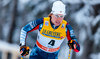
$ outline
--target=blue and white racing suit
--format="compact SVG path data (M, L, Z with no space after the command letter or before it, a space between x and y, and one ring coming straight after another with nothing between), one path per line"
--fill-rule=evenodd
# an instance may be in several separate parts
M29 23L21 29L20 42L21 46L25 45L26 44L25 40L26 41L27 32L28 34L30 32L38 29L39 31L38 30L38 35L37 39L36 44L33 48L30 54L30 59L58 59L58 55L61 43L62 43L66 36L68 40L74 40L78 43L78 42L75 36L72 28L67 22L63 20L61 24L61 25L55 27L55 25L51 22L51 18L49 17L44 17L33 21ZM80 45L79 44L76 44L76 49L72 49L76 52L79 52L80 50Z

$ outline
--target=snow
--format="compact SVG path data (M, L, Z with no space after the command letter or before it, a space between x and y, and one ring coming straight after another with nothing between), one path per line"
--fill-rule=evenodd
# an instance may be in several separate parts
M12 38L14 43L19 43L19 38L20 40L19 36L20 38L20 31L17 27L14 32L15 34L14 33ZM15 39L16 38L18 39Z
M10 29L9 28L10 25L8 21L7 23L2 26L6 26L2 28L3 30L2 29L4 37L3 39L7 39L8 34Z
M31 10L33 11L31 12L26 16L28 20L27 19L28 22L32 20L34 16L34 20L36 20L36 16L39 12L43 12L48 6L48 2L42 2L44 3L40 3L37 5L36 6L34 9L35 10ZM42 5L42 9L41 7ZM43 17L43 16L42 15L42 17Z
M22 4L25 4L29 2L31 0L20 0L18 1Z
M96 54L91 54L90 57L92 59L100 59L100 53L94 53Z
M30 2L30 0L18 0L18 10L22 12L24 9L25 8L27 8L24 6Z
M93 13L93 9L90 5L86 4L81 10L72 15L72 17L74 17L76 22L80 25L85 24L83 25L88 25L89 21L90 23L91 21L93 18L93 17L90 13L90 11L93 15L92 11Z
M100 4L100 0L74 0L74 3L73 0L61 0L67 3L73 4L82 3L93 5L98 4Z
M41 0L32 0L29 4L30 6L37 5L38 5Z
M94 40L96 45L100 43L100 26L97 30L96 34L94 36Z
M50 3L55 1L57 0L48 0L49 3L50 1Z
M18 49L19 51L19 46L16 44L10 44L6 42L0 40L0 50L6 51L15 52L18 54L19 54Z
M65 38L61 46L60 51L58 57L58 59L68 59L69 49L68 44L67 46L68 41L67 38ZM69 57L72 57L72 54L73 50L71 50L71 56Z
M48 5L48 3L46 2L42 2L44 3L40 3L40 4L36 6L35 11L36 12L37 12L45 10ZM42 5L42 9L41 7Z
M100 4L100 0L74 0L74 3L73 0L60 0L63 1L65 3L75 4L82 3L93 5L98 4ZM49 0L49 2L53 2L57 0L55 0Z
M100 0L82 0L84 3L93 5L98 4L100 4Z
M86 49L84 47L84 42L86 38L88 33L89 33L90 36L94 38L94 44L97 45L100 43L100 27L98 28L96 33L92 36L91 33L90 24L93 26L96 26L97 23L100 22L100 15L96 16L96 18L94 17L94 13L93 13L94 11L92 7L92 5L100 4L100 0L74 0L74 3L73 0L62 0L63 2L67 4L68 3L70 5L82 3L85 3L83 8L82 8L76 12L71 14L70 17L74 17L73 18L78 25L80 29L79 32L79 43L81 48L80 52L76 53L76 57L78 57L74 59L77 59L83 55L81 54L85 51L82 50ZM43 1L39 0L18 0L18 13L20 13L20 15L17 16L20 17L16 19L16 21L17 27L14 29L17 29L13 31L15 31L13 37L13 39L14 43L16 43L16 41L19 45L19 39L18 39L20 32L20 28L23 24L23 23L28 22L32 20L35 20L36 19L36 15L41 12L44 12L44 14L46 9L49 5L51 6L52 4L51 3L57 0L47 0ZM64 59L68 58L68 54L69 50L67 43L67 41L65 40L62 45L61 47L62 47L59 54L59 59ZM0 49L5 50L3 49L7 49L7 51L11 51L11 49L13 49L12 51L17 49L17 51L19 50L19 46L17 45L16 44L10 44L6 42L0 41ZM6 37L9 32L9 28L10 24L9 23L11 22L7 22L2 29L3 34L4 38ZM27 43L29 46L33 44L34 42L35 44L35 38L33 42L32 37L34 36L29 35L28 38ZM100 59L100 53L95 53L95 55L92 51L93 54L90 55L90 58L93 59ZM11 2L11 0L2 0L3 7L4 6L5 6ZM27 5L30 9L30 7L34 6L34 9L31 11L29 11L23 10L28 7L24 7ZM77 9L77 6L72 6L75 8L70 8L72 12L73 12L76 7ZM23 15L25 16L21 15L20 11L21 12L24 13L26 11L28 14ZM1 17L2 15L5 16L5 9L2 14ZM23 18L27 20L24 20L24 22L23 22ZM87 27L85 28L81 26L85 26ZM86 31L86 28L89 29L89 30ZM42 15L41 17L43 17ZM8 14L9 16L9 13Z
M62 0L63 2L73 4L81 3L83 1L79 0L74 0L74 3L73 0Z
M79 35L80 43L83 43L85 41L86 37L86 32L84 28L80 30Z
M81 45L80 48L81 49L77 54L76 52L76 56L79 58L77 59L81 59L78 57L82 56L83 51L84 47L80 44Z
M93 20L92 25L93 26L94 26L98 23L96 22L100 22L100 15L97 15L99 16L95 16L97 17Z
M0 39L0 51L3 52L1 53L6 55L4 55L2 55L2 59L4 57L8 58L6 56L7 53L9 53L7 52L11 53L12 57L14 57L18 56L16 57L21 56L19 51L20 49L19 45L15 44L10 44L7 42L1 41ZM25 57L25 58L29 58L29 55ZM30 49L30 51L31 51L31 50ZM6 53L6 54L5 54L5 53Z
M3 6L5 6L9 3L10 3L11 0L3 0L2 2Z

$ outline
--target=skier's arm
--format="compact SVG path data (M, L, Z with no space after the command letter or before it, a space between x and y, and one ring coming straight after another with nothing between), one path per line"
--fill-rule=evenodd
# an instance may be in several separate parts
M28 33L37 29L39 29L39 24L43 23L43 18L41 18L36 20L35 20L29 23L23 27L22 26L20 37L20 46L22 46L26 45L26 41L25 43L26 40L27 34Z
M72 28L68 23L66 26L66 32L68 41L72 40L76 42L77 44L76 45L76 49L72 49L76 52L79 52L80 50L80 46L74 34L74 32Z

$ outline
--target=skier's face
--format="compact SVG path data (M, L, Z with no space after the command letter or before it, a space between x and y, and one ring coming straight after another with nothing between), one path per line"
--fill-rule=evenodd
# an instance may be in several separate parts
M51 19L52 23L56 26L59 26L61 24L64 17L64 15L60 14L53 14L51 17L53 18Z

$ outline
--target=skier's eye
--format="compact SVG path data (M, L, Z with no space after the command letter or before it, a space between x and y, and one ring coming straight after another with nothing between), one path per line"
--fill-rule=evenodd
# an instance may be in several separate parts
M65 16L63 15L55 15L56 18L60 17L61 18Z

